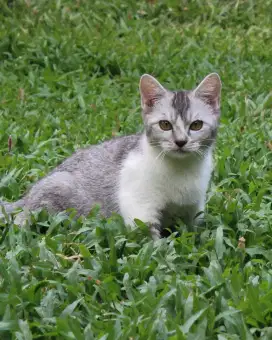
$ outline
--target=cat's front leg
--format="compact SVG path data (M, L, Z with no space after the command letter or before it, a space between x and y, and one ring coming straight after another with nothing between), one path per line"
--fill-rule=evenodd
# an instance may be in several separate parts
M155 241L161 238L161 228L159 224L152 223L148 223L149 229L153 240Z
M138 217L128 217L124 218L125 224L128 225L135 225L134 219L138 219L145 223L148 227L149 228L152 239L155 241L161 238L161 225L159 220L157 219L153 219L149 217L139 217L139 215L136 216Z
M204 212L205 203L203 202L197 202L196 204L188 205L182 207L182 218L185 224L190 227L194 225L199 225L203 220L204 215L203 210ZM200 214L198 213L203 212Z
M126 225L135 225L134 219L138 219L145 223L149 228L153 240L157 240L161 238L160 231L161 233L161 226L160 215L157 208L147 203L145 204L137 202L131 202L130 200L126 200L126 202L122 202L121 207L121 214L123 218Z

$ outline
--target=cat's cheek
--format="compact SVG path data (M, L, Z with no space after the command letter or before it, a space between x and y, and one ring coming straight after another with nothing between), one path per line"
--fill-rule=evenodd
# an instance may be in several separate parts
M161 144L161 148L166 151L168 152L169 151L174 151L175 149L174 142L172 141L168 141L169 140L165 141L162 141Z
M205 127L200 130L196 131L192 131L190 132L190 136L193 141L200 141L208 137L210 133L208 128Z

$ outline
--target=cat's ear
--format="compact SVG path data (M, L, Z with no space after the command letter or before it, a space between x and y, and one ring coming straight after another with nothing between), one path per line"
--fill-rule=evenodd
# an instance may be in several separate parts
M153 77L151 75L145 74L141 77L139 86L141 95L141 100L142 108L144 109L153 107L156 102L166 93L166 91L162 85Z
M221 83L220 76L216 73L212 73L207 76L204 79L198 86L194 91L194 95L203 101L207 104L212 106L216 109L218 109L220 105Z

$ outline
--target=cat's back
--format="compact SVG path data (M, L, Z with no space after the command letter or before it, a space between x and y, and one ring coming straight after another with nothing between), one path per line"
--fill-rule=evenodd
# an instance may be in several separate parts
M130 152L134 150L139 149L139 145L141 137L141 134L135 134L133 135L118 137L112 139L96 145L92 145L86 148L81 149L77 150L74 154L61 163L58 167L55 168L54 172L59 171L63 171L74 172L76 171L83 172L91 170L103 171L111 169L112 171L120 169L120 167Z

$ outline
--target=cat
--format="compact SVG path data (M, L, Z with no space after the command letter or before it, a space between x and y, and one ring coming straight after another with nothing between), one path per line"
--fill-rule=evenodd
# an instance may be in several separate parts
M103 215L108 217L114 212L119 213L127 225L133 225L136 218L142 221L148 225L153 239L160 238L162 229L170 218L178 216L188 225L197 224L196 214L204 210L206 193L213 168L212 155L219 124L220 108L221 81L217 73L211 73L193 90L171 91L165 88L151 75L145 74L141 77L139 86L141 97L142 115L144 126L144 132L128 136L114 138L100 144L76 151L73 155L58 166L47 176L36 183L24 197L15 203L1 203L8 213L19 207L24 209L17 216L15 223L22 226L27 220L27 212L42 208L54 213L70 208L75 208L79 216L88 214L94 204L99 204Z

